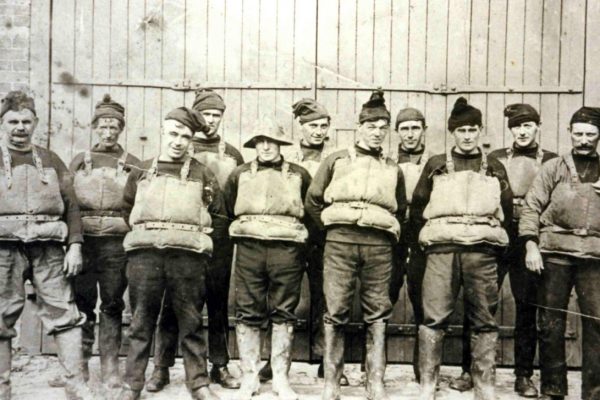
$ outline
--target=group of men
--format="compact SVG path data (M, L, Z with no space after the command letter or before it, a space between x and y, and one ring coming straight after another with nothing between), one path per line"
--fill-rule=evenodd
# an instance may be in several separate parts
M413 361L423 400L435 399L445 331L462 286L465 306L463 374L450 385L459 390L474 389L474 399L494 399L497 332L495 315L499 288L508 272L516 306L515 337L515 392L524 397L538 397L538 391L531 379L538 340L542 399L561 399L568 394L564 333L568 298L574 285L583 317L582 399L597 399L600 382L600 360L595 350L600 344L600 297L594 289L600 277L600 165L597 149L600 133L600 108L583 107L573 114L568 128L573 149L560 157L539 147L541 122L538 112L529 104L511 104L504 111L514 141L512 146L486 154L478 144L483 126L481 111L459 97L448 118L449 145L445 154L433 155L426 147L427 120L418 109L404 108L393 121L381 91L374 91L359 113L354 145L336 150L328 136L332 117L324 106L311 99L302 99L291 106L302 136L295 144L273 118L261 117L243 147L254 149L257 156L245 164L240 152L217 134L226 108L221 96L211 90L199 90L191 108L179 107L167 113L162 124L160 155L142 162L117 143L125 125L125 109L107 95L96 106L91 126L99 142L73 158L69 170L55 153L30 143L38 121L33 100L22 92L9 92L1 104L0 233L0 400L10 399L11 340L25 300L24 281L30 279L36 289L38 313L48 333L54 336L64 373L50 383L63 386L69 399L93 398L87 383L96 321L95 306L100 295L99 341L102 382L125 400L138 399L142 390L159 391L168 384L178 342L183 356L187 387L193 399L219 399L209 386L210 381L237 391L237 398L248 399L259 392L261 382L272 379L272 389L280 399L298 399L288 380L301 282L306 272L310 283L312 352L321 359L317 375L324 377L323 400L340 399L340 386L349 384L344 374L344 327L348 325L357 284L366 331L364 358L367 399L385 400L386 328L405 276L419 336ZM234 270L236 335L242 375L239 379L229 372L227 305L232 264ZM132 311L124 383L119 372L123 295L128 286ZM261 328L269 324L270 361L260 370ZM401 139L396 155L387 156L382 147L393 126ZM208 307L208 359L202 331L202 308ZM148 383L144 378L155 335L154 370Z

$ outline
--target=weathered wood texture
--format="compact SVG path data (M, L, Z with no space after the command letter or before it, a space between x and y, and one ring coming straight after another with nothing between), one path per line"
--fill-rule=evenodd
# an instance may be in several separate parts
M561 153L568 149L567 123L572 112L585 102L596 106L600 99L598 74L593 73L599 57L595 42L600 6L584 0L429 0L133 0L125 1L41 0L32 7L31 86L43 99L51 101L43 113L42 128L51 132L49 146L67 162L94 142L89 127L94 104L107 92L127 106L127 127L121 141L127 150L145 159L156 155L160 142L159 130L164 113L180 104L192 105L193 90L179 90L186 85L213 87L224 96L227 106L221 134L238 148L249 136L254 121L261 114L273 114L296 139L298 134L291 112L291 104L300 97L315 96L333 113L332 141L340 148L353 143L357 114L372 88L382 88L393 114L406 105L423 109L428 121L427 145L433 152L441 152L447 144L446 121L455 98L462 94L483 111L485 126L484 142L491 149L509 145L510 137L502 111L507 103L527 101L540 109L543 121L542 146ZM404 289L394 312L388 356L391 361L410 361L415 332L410 327L412 310ZM506 281L497 320L504 328L500 357L502 365L513 363L511 329L515 310ZM460 361L460 344L453 335L446 346L446 362ZM576 340L569 340L569 364L580 365L580 354ZM351 339L346 356L354 361L360 358L359 340ZM306 281L299 312L304 321L309 313ZM296 355L304 360L309 356L305 332ZM579 338L577 318L570 317L570 338ZM392 132L385 147L392 150L398 145L398 135ZM457 311L455 323L460 324L462 310ZM246 159L254 154L243 149Z

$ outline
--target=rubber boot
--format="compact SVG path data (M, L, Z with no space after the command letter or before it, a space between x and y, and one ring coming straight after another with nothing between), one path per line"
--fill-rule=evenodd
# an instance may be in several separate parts
M11 351L11 339L0 339L0 400L11 400L11 387L10 383L11 365L12 354Z
M259 379L261 383L266 383L271 380L272 380L273 376L273 372L271 366L270 355L268 355L266 364L259 370ZM269 323L266 331L262 345L262 349L266 351L270 351L272 345L271 340L272 342L272 325L273 324Z
M149 392L153 392L152 393L161 391L164 387L170 383L169 367L163 367L155 365L152 373L150 378L146 384L145 390Z
M277 324L273 323L272 327L271 348L271 363L273 374L272 390L277 394L280 400L295 400L299 397L290 386L288 376L291 364L291 354L294 335L294 326L291 324Z
M498 338L498 332L480 332L471 334L472 363L471 370L474 386L474 400L495 400L496 346Z
M442 358L444 330L432 329L422 325L419 328L419 359L420 381L421 389L420 400L434 400L436 395L436 390Z
M57 353L59 360L65 371L65 392L68 400L77 400L92 399L93 396L85 381L82 373L83 357L82 332L81 327L73 327L74 328L54 334L55 341L57 348Z
M122 386L122 382L119 373L119 363L118 354L121 344L121 315L115 316L111 316L104 313L100 313L99 336L99 347L101 367L101 373L102 381L110 388L117 388Z
M260 383L258 375L258 365L260 361L260 328L254 327L239 323L236 326L236 332L238 348L240 360L240 368L242 372L242 377L240 389L238 389L236 398L239 400L247 400L251 399L253 395L257 394L260 388Z
M324 340L325 344L324 355L324 387L322 396L322 400L340 400L340 379L343 371L344 363L344 347L345 335L343 329L332 324L324 323Z
M385 338L386 330L386 323L375 323L368 326L366 334L366 355L365 359L366 379L366 392L368 400L390 400L385 390L384 379L386 364L386 342Z

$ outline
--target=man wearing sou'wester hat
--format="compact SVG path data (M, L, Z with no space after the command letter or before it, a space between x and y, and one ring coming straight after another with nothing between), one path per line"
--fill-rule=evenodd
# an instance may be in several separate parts
M527 194L519 223L519 235L526 247L525 263L529 270L541 275L538 290L538 303L539 355L541 375L541 392L544 399L563 399L567 394L567 369L565 347L566 313L571 292L574 286L582 316L582 399L594 399L600 389L600 358L597 353L600 342L600 293L597 288L600 281L600 165L597 149L600 133L600 107L582 107L573 114L568 130L572 145L571 151L544 164Z

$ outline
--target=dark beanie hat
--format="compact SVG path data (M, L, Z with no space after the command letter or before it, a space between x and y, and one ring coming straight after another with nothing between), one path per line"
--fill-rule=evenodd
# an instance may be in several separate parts
M309 98L303 98L292 105L293 113L295 118L298 118L301 124L323 118L327 118L330 119L330 115L325 107L313 99Z
M570 122L570 124L577 123L586 123L594 125L600 128L600 108L583 106L572 115Z
M370 98L367 102L362 105L362 109L359 115L359 124L368 121L375 121L380 119L384 119L390 122L391 117L389 112L386 107L385 102L384 95L383 91L377 90L372 93Z
M482 115L480 110L468 104L467 100L463 97L459 97L455 103L448 121L448 130L452 133L456 128L467 125L475 125L482 126Z
M28 96L22 91L11 91L3 98L0 110L0 118L9 111L20 111L24 109L28 109L36 115L35 107L33 98Z
M100 118L116 118L124 124L125 121L124 118L125 109L122 105L112 100L110 94L105 94L102 100L96 104L94 114L92 119L92 123L94 123Z
M506 106L504 110L504 116L508 118L508 127L511 128L518 126L525 122L533 122L539 125L540 121L540 116L536 109L532 106L528 104L522 103L517 103L515 104L511 104Z
M164 119L167 120L171 119L179 122L185 125L190 128L192 132L202 132L206 133L210 131L210 127L206 123L203 116L197 111L186 107L180 107L172 110L166 115Z
M217 93L210 89L201 89L195 92L195 97L192 108L197 111L201 111L209 109L215 109L224 112L226 108L225 104L222 97Z
M408 121L422 121L424 127L426 124L425 118L421 111L415 108L408 107L403 109L398 112L396 119L395 128L397 130L400 123Z

